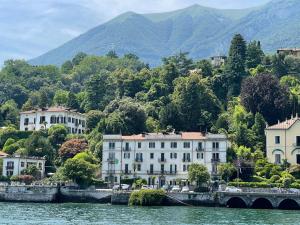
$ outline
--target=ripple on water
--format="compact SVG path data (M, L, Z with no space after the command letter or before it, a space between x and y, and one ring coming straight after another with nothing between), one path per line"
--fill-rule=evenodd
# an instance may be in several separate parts
M218 224L225 225L272 225L283 225L281 224L292 225L299 224L300 218L298 211L264 210L242 209L213 208L201 207L137 207L117 206L94 204L75 204L71 203L65 204L44 204L22 203L0 203L0 224L14 225L18 224L31 225L57 225L75 225L79 224L104 225L157 225L172 225L176 224L189 225L199 224L208 225L214 225Z

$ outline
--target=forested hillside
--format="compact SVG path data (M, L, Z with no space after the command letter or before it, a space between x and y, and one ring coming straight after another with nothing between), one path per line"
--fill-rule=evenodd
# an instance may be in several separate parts
M9 154L20 153L35 156L47 155L48 166L63 165L64 161L85 149L89 149L89 153L101 160L101 142L103 133L116 134L135 134L143 132L176 131L205 131L226 133L232 142L232 148L228 153L228 161L234 160L237 156L249 159L263 159L265 142L264 133L265 123L272 124L287 117L300 112L300 108L298 103L300 86L300 59L283 55L265 55L258 40L247 43L241 35L235 35L231 42L228 59L225 65L219 68L213 68L209 60L192 60L186 52L164 58L161 66L151 69L134 54L128 54L121 58L114 52L110 52L103 56L95 56L79 53L71 60L64 63L60 68L53 66L32 66L24 61L14 60L7 61L0 73L0 127L10 127L0 130L0 147ZM79 136L67 135L64 126L55 126L47 131L33 132L20 132L13 128L18 128L19 112L45 106L60 105L73 108L87 115L88 134ZM93 164L96 159L92 159L85 156L85 163ZM91 165L83 164L83 168L94 169ZM73 164L70 161L67 165L71 168Z
M112 50L122 56L129 53L134 53L144 62L152 66L156 66L161 64L161 58L181 52L188 51L192 59L207 58L214 55L227 54L232 36L237 33L242 34L246 40L260 40L264 50L268 53L274 53L278 48L287 47L298 47L300 44L300 15L299 17L300 4L300 0L273 0L267 4L257 8L237 10L229 10L209 8L197 5L171 12L150 14L141 14L130 12L121 15L104 24L102 24L58 47L30 61L33 65L45 65L49 64L60 65L65 61L74 57L76 53L81 52L96 55L103 55Z

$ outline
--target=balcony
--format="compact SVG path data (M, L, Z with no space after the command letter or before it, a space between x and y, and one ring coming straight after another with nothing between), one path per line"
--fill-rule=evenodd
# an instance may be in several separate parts
M127 152L131 151L131 148L130 147L124 147L121 149L125 152Z
M212 160L211 158L211 163L216 163L220 162L220 159L218 158L213 158Z
M131 170L125 170L124 173L124 175L128 175L132 174Z
M182 162L191 162L191 159L189 158L184 158L183 157Z
M158 161L160 163L166 163L166 158L159 158Z
M135 162L143 162L143 159L141 158L135 158Z
M213 148L212 151L219 151L219 148Z
M106 173L109 174L115 174L115 170L106 170Z
M204 148L198 148L200 147L196 148L196 151L199 152L203 152L204 150Z
M148 170L147 173L149 175L176 175L177 173L177 171L156 171Z
M116 159L114 158L108 158L107 161L109 164L115 164L116 163Z

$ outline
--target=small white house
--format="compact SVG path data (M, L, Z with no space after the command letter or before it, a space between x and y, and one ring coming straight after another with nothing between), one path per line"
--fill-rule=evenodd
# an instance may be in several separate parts
M21 175L21 172L25 169L32 165L36 166L40 172L40 176L42 179L45 175L45 164L46 160L45 158L37 157L24 157L17 155L15 156L8 156L3 158L3 166L2 175L8 177Z
M63 107L52 107L48 108L44 108L35 110L20 112L20 131L30 131L43 129L47 129L53 125L59 124L63 124L68 128L68 132L74 134L81 134L85 132L86 126L86 119L85 115L80 113L75 110Z

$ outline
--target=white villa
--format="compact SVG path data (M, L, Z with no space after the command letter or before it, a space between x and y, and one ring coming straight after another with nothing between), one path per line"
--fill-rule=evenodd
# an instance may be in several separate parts
M120 182L120 176L131 178L139 177L147 180L149 185L156 185L161 186L165 184L173 185L180 181L186 182L188 178L188 173L189 165L193 163L199 163L207 166L209 172L213 175L217 175L217 163L226 163L226 151L230 144L225 135L221 134L205 134L198 132L183 132L181 133L147 133L129 136L115 135L103 135L103 149L102 178L111 184Z
M86 126L86 120L85 115L77 112L68 108L62 107L52 107L48 108L44 108L35 110L20 112L20 130L25 131L30 130L28 131L36 130L45 129L50 127L56 124L64 124L68 128L68 132L74 134L80 134L85 132Z
M3 158L3 166L2 175L7 177L20 175L23 170L27 168L31 165L35 165L38 169L40 173L40 177L43 178L45 175L45 164L46 160L45 158L35 157L25 157L19 156L15 155L17 156L8 156Z

